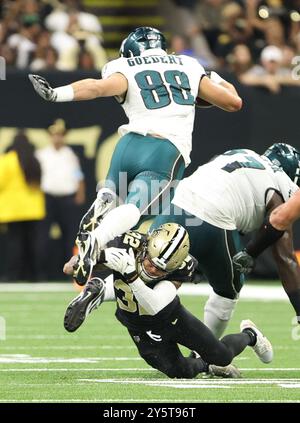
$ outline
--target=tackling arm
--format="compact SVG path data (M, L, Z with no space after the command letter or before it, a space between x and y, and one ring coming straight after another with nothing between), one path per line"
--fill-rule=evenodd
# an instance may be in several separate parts
M177 291L175 286L172 282L168 281L162 281L156 284L154 288L149 288L139 277L135 281L129 284L134 295L138 302L150 315L154 315L158 313L174 300Z

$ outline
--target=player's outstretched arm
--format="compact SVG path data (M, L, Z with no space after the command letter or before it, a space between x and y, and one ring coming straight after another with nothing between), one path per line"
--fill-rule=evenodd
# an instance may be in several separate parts
M233 85L228 83L216 74L219 78L215 80L211 77L203 77L201 81L199 86L198 97L226 111L231 112L235 112L240 110L242 106L242 100L237 93Z
M91 100L98 97L121 96L125 94L128 86L127 79L120 73L116 73L105 79L92 79L90 78L77 81L69 85L55 88L52 88L46 79L38 75L29 74L29 78L36 92L45 100L55 102L77 101L84 100Z

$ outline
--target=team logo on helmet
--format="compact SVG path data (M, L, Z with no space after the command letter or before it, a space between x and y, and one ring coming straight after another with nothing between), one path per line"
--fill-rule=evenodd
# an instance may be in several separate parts
M275 143L267 149L263 155L267 157L271 162L283 170L290 178L294 183L300 186L300 151L288 144L284 143Z

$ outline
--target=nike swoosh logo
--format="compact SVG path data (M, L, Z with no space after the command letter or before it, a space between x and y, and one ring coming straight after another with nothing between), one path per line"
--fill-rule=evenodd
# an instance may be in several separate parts
M178 318L171 322L172 323L172 325L176 325L176 324L178 320Z

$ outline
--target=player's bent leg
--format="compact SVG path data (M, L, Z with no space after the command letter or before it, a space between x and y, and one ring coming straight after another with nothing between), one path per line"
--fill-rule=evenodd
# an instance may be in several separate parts
M88 314L97 308L103 302L105 290L105 283L101 278L95 277L89 280L83 291L75 298L71 302L68 306L65 313L64 320L64 325L65 329L69 332L74 332L81 326Z
M140 217L140 210L133 204L124 204L112 210L106 215L98 226L93 233L95 237L100 248L104 248L108 242L112 240L116 237L124 233L132 228L138 224Z
M131 336L138 349L140 355L149 365L165 374L171 378L193 378L200 373L208 371L208 365L200 358L196 358L184 357L175 341L166 340L164 334L160 335L160 340L159 342L152 339L145 333L131 331L129 330ZM167 338L171 335L169 331L166 336Z
M80 232L76 240L76 244L79 250L77 263L74 266L74 271L73 276L79 285L84 285L91 276L94 267L98 260L101 250L105 247L107 243L123 233L129 230L138 223L140 217L140 213L138 208L132 204L126 204L115 208L108 213L102 220L94 231L90 232Z
M178 378L191 379L196 377L200 373L208 373L208 366L201 358L181 357L179 356L175 359L171 361L167 359L165 355L159 356L155 354L149 354L140 356L152 367L160 371L165 374L170 378Z
M238 299L232 299L220 296L214 292L211 292L204 308L204 323L214 334L218 338L222 335L227 327L230 320L233 314Z
M202 222L204 223L195 230L198 236L198 244L194 247L195 243L192 243L191 253L195 255L198 260L200 268L207 278L214 291L210 296L204 308L204 322L218 338L223 334L231 318L244 281L244 276L235 271L232 262L232 258L236 252L240 247L239 236L236 231L229 231L213 226L206 222Z
M176 314L177 320L174 330L176 330L178 342L183 345L199 354L206 363L210 364L214 364L218 366L226 366L230 364L234 357L241 353L253 340L248 333L241 333L233 335L229 335L220 341L216 338L209 328L205 326L202 322L189 312L185 307L181 306Z

